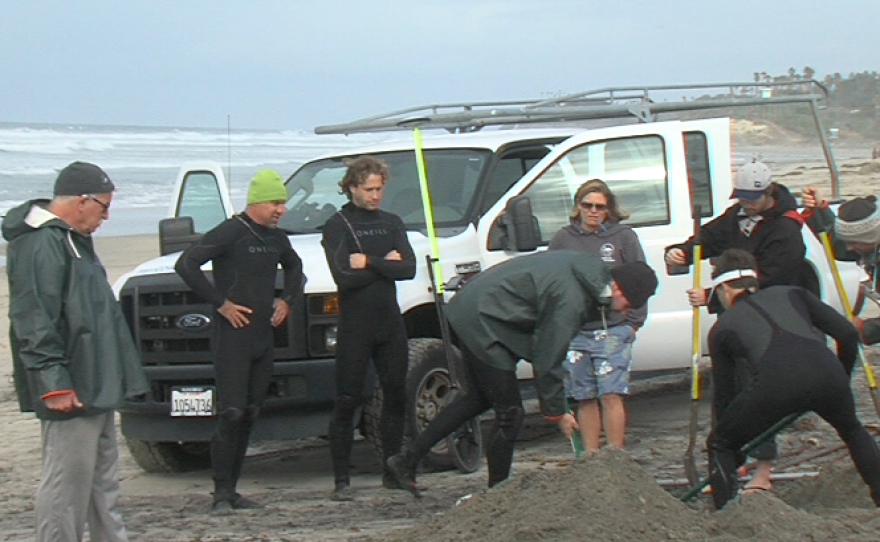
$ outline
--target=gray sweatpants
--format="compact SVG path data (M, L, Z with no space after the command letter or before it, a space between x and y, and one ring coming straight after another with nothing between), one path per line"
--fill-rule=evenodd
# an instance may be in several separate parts
M88 523L91 542L127 542L128 538L117 506L119 493L118 464L118 450L114 420L115 415L111 412L95 416L79 417L62 421L42 420L42 477L35 502L37 542L82 542L86 523Z

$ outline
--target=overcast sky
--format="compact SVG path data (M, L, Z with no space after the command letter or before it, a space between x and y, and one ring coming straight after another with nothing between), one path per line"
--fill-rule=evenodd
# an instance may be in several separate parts
M389 110L430 103L538 98L552 94L612 86L752 80L755 70L777 75L809 65L820 79L826 74L880 70L880 1L728 0L295 0L75 0L0 0L0 121L168 126L227 127L227 115L237 128L312 128L318 124L341 122Z

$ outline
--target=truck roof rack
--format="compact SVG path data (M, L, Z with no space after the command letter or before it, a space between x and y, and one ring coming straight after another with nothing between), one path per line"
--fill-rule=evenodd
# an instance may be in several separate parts
M319 126L315 128L315 134L345 134L410 129L415 126L424 129L444 129L452 133L477 131L486 126L531 123L543 123L630 117L634 116L642 122L651 122L661 113L719 108L789 103L806 103L823 106L827 104L828 92L824 85L813 79L784 82L735 82L655 86L609 87L556 97L521 101L471 102L436 104L413 107L359 119L348 123ZM671 101L654 99L655 95L672 95L676 97L711 88L720 89L715 95L689 99L685 97Z

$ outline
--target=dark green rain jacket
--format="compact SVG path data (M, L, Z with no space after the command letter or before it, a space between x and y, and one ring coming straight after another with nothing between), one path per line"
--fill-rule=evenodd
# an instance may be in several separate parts
M10 294L10 335L13 357L15 386L22 412L35 411L39 419L61 420L104 413L118 409L126 398L134 398L147 392L149 385L141 367L139 355L124 317L107 280L106 273L94 250L91 236L78 233L47 209L48 200L33 200L10 210L1 224L3 236L9 243L7 251L7 270ZM41 397L58 390L74 390L84 407L69 413L48 410Z
M450 323L460 340L479 359L497 368L514 371L520 359L532 362L542 413L547 416L559 416L566 412L563 362L571 341L586 322L601 320L600 307L611 304L610 271L599 256L571 250L558 250L523 256L495 266L471 280L450 301L447 312Z

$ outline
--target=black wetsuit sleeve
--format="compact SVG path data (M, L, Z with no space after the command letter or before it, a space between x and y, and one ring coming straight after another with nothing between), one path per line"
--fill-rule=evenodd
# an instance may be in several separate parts
M369 284L377 279L378 275L374 269L352 269L350 263L350 256L353 252L348 247L347 238L349 234L341 217L334 215L324 224L322 243L333 278L339 290L358 288Z
M281 299L291 305L303 292L306 279L302 269L303 267L301 259L292 247L289 240L286 235L283 235L282 250L280 261L283 271L283 280L284 288Z
M174 269L187 285L197 295L218 309L226 301L226 297L210 282L201 270L203 264L220 256L232 249L235 241L234 229L223 223L207 233L200 241L186 250L179 258Z
M807 290L799 289L791 290L801 296L805 303L809 312L812 323L819 329L833 338L837 343L838 358L849 376L852 372L858 352L860 339L858 331L852 323L831 307L820 300Z
M395 223L393 229L393 242L394 250L398 251L402 257L402 261L391 260L387 260L381 257L371 256L368 261L368 268L385 277L395 280L407 280L411 279L415 276L416 268L416 264L414 252L407 237L405 227L403 223L399 218L395 216Z
M709 344L712 363L713 401L716 415L724 411L734 399L736 387L735 379L736 375L736 338L735 334L718 329L717 324L709 333Z

